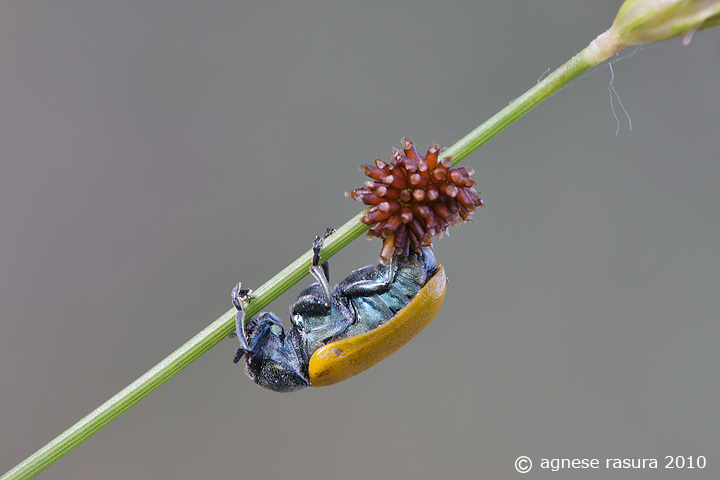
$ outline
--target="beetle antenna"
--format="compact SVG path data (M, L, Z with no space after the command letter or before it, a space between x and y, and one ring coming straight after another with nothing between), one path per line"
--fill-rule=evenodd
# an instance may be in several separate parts
M238 349L235 356L233 360L233 363L237 364L242 358L243 356L246 352L246 350L242 348L238 348Z

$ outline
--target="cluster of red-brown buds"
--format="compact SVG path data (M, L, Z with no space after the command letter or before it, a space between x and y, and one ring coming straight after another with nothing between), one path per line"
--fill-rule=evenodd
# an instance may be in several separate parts
M375 165L363 165L359 167L373 181L368 181L360 188L346 192L346 196L372 206L362 219L363 223L374 226L368 231L369 236L382 238L386 241L381 256L388 258L394 249L395 254L405 256L423 246L431 246L433 237L442 235L448 228L472 220L471 214L484 203L474 188L475 182L472 178L474 172L471 168L451 167L451 157L439 158L441 152L437 142L430 147L424 157L419 154L411 141L403 138L404 150L393 149L389 164L375 158Z

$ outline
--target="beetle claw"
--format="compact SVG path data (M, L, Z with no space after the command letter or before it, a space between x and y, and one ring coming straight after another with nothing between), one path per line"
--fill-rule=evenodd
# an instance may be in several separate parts
M252 295L253 290L244 288L244 284L240 281L233 289L231 293L234 305L238 311L243 311L242 302L247 301L248 302L254 298Z

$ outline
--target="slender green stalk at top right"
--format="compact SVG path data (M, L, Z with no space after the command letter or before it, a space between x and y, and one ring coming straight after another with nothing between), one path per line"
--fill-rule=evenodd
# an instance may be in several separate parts
M31 479L141 400L235 330L235 310L231 309L117 394L2 476L0 480ZM496 135L582 74L633 42L626 40L632 36L639 39L644 33L643 25L647 24L648 8L669 3L650 0L627 0L626 16L642 14L642 22L622 17L622 7L612 28L599 36L584 49L502 110L447 149L442 155L452 157L453 166L460 162ZM252 302L245 306L246 317L250 318L305 276L311 262L312 251L308 251L301 256L255 291ZM322 261L326 260L368 230L369 226L362 223L363 211L348 221L323 242ZM710 2L714 9L701 18L701 22L717 22L720 0ZM689 30L685 21L681 27L668 30L674 35L680 35ZM679 4L695 3L692 0L678 0ZM708 2L697 0L697 4L707 6ZM657 31L657 22L649 23ZM615 28L616 24L623 26L624 31ZM690 28L702 28L699 24Z

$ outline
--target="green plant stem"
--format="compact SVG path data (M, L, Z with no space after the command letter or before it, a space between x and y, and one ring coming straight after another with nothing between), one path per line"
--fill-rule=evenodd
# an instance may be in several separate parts
M560 67L539 82L525 93L514 100L507 106L443 152L443 156L448 156L452 158L452 165L456 165L503 130L555 93L584 73L619 51L625 45L618 43L617 39L611 31L606 31L595 39L591 44Z
M235 330L235 310L232 308L147 372L67 430L4 475L0 480L32 478L126 411ZM561 88L617 51L617 44L597 45L603 34L586 48L510 104L445 151L443 156L451 156L453 165L460 162L489 140ZM311 261L312 252L308 251L272 278L253 293L253 299L246 308L247 319L253 316L306 275ZM323 262L368 230L369 226L362 224L360 220L366 211L362 211L324 241L322 253Z

